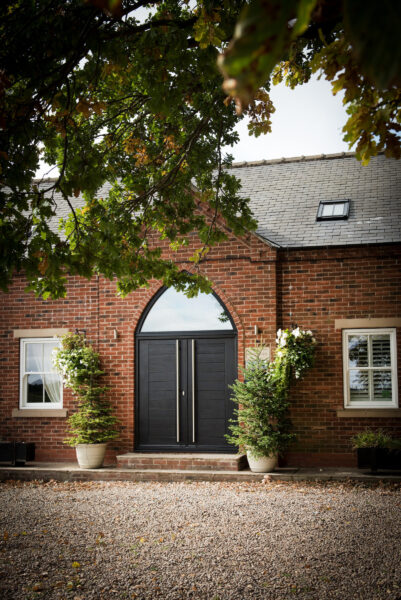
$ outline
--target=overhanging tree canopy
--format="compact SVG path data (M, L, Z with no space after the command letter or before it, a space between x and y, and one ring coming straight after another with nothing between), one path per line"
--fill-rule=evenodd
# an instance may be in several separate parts
M223 78L216 61L220 53L226 52L219 64L227 79L225 88L251 118L250 131L256 135L270 131L272 105L268 94L271 76L275 82L285 78L291 86L307 81L312 71L321 69L338 89L345 89L351 117L345 135L351 144L357 142L359 155L364 159L382 149L399 158L400 98L400 51L396 42L389 51L390 29L397 27L398 9L389 17L393 2L381 6L382 20L389 26L385 36L370 31L365 45L357 45L362 30L354 25L361 14L349 8L353 2L314 1L268 2L218 1L189 3L178 0L147 2L128 0L8 0L0 3L0 151L1 205L0 238L1 250L0 283L6 290L15 272L24 270L35 292L46 297L64 294L66 274L117 276L120 293L125 294L155 277L181 289L188 284L193 292L208 285L194 267L194 276L180 272L172 260L161 259L160 251L147 241L153 231L169 242L173 250L182 246L189 231L198 230L200 247L193 257L194 266L224 234L216 220L205 215L195 202L206 203L237 235L254 226L246 199L242 198L237 181L224 170L229 163L221 149L236 142L235 125L242 118L222 87ZM55 233L48 224L56 209L56 200L71 204L71 199L82 194L86 206L73 210L64 224L64 232ZM376 52L382 47L380 66L391 49L395 67L377 80L376 73L381 71L365 49L374 39ZM37 185L33 181L40 157L59 168L58 179ZM111 183L111 192L101 198L95 195L106 181ZM365 21L377 17L364 6ZM192 183L199 191L195 198Z

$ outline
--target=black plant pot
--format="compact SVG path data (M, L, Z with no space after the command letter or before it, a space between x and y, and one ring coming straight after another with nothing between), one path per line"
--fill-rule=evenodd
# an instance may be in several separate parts
M392 449L372 447L372 448L357 448L358 469L363 469L370 468L372 472L376 472L379 469L401 470L401 449Z
M26 461L35 461L35 443L15 442L8 442L0 441L0 461L5 462L11 462L15 466L24 466Z

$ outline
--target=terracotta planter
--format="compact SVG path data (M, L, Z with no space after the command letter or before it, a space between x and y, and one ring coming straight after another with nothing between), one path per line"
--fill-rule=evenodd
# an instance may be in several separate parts
M277 464L278 460L278 456L274 455L258 457L254 457L250 451L247 451L247 457L250 468L252 472L261 473L267 473L273 471Z
M87 469L92 469L99 468L102 466L106 450L107 443L100 443L96 444L78 444L76 447L76 454L78 463L80 468Z

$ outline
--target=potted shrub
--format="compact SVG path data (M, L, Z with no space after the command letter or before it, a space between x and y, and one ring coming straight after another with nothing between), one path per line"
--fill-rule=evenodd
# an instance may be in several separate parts
M78 410L68 418L67 438L63 441L67 444L76 448L77 460L81 468L98 468L102 466L108 442L118 437L117 425L118 421L112 414L112 409L105 395L107 388L98 385L98 380L104 373L100 368L100 356L86 340L84 336L79 334L68 334L62 338L61 347L55 350L54 363L57 370L62 376L65 387L70 388L78 401Z
M246 450L249 464L252 471L259 472L268 472L273 470L277 463L278 457L295 437L291 430L291 422L289 416L289 389L292 381L301 377L306 370L313 364L314 352L316 343L311 331L303 331L298 328L291 330L278 331L276 356L272 363L261 359L262 348L255 348L249 352L250 358L242 371L244 380L236 380L232 387L233 392L232 399L237 405L234 411L234 418L230 420L230 433L226 437L228 441Z
M370 468L372 472L376 472L379 468L384 469L401 469L401 440L392 438L381 429L374 431L369 428L358 433L351 438L353 449L357 449L357 454L358 468L363 469Z

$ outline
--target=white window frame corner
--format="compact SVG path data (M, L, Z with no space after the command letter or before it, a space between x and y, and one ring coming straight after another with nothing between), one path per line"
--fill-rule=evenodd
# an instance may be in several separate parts
M63 382L61 378L60 393L60 402L56 403L32 403L28 404L25 400L25 392L26 386L24 383L24 379L26 375L25 370L26 344L31 343L60 342L60 338L54 337L27 337L23 338L20 338L20 355L19 378L19 410L24 411L46 410L51 411L63 409Z
M362 327L358 328L342 329L343 381L344 409L360 410L374 409L396 409L399 407L398 396L398 373L397 352L396 327L376 328ZM390 334L391 377L392 387L392 396L391 401L385 402L372 402L374 401L365 402L351 403L350 398L349 373L348 336L355 335L374 335L375 333L380 334Z

